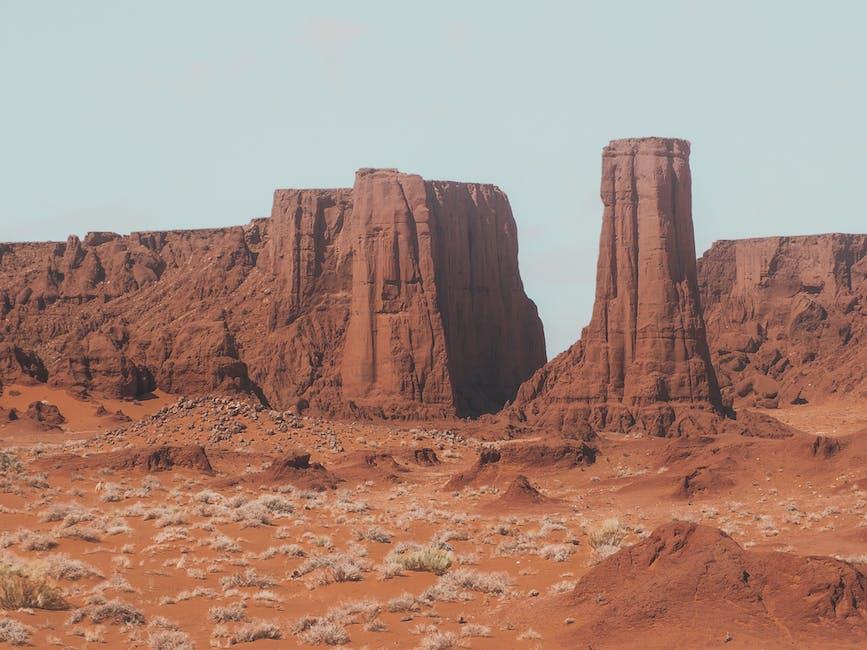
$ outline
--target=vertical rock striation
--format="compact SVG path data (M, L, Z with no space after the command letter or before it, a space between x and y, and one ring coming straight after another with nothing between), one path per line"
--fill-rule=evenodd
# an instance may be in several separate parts
M0 244L0 379L8 381L47 381L79 392L131 397L159 388L173 393L252 392L274 407L308 409L328 415L413 418L479 414L498 410L545 360L544 334L535 306L524 292L518 270L516 226L506 197L496 186L434 181L388 169L361 169L352 188L275 191L272 215L240 227L186 231L144 232L124 236L101 232L59 243Z
M614 140L603 150L601 196L604 208L597 271L596 297L590 324L583 331L579 341L537 372L518 392L512 412L521 418L544 425L566 428L588 421L597 428L619 431L641 430L658 436L687 431L723 409L708 349L698 287L691 206L690 149L687 141L656 138Z

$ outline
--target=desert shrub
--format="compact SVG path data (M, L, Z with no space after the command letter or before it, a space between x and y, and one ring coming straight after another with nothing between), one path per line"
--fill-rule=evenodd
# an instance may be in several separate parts
M386 561L398 564L407 570L428 572L440 575L446 572L452 563L452 556L449 551L429 546L416 548L402 552L395 552L389 555Z
M99 570L92 566L79 560L71 558L65 554L54 554L44 558L40 564L41 570L48 576L57 580L76 580L87 577L103 577Z
M573 551L571 546L564 544L548 544L540 549L538 553L540 557L558 562L564 562L568 560Z
M411 593L407 592L389 600L386 606L389 612L404 612L413 610L418 608L417 600Z
M104 622L115 624L142 625L145 621L145 617L141 610L128 603L118 600L113 600L91 607L83 611L84 616L89 617L92 622L98 624ZM76 615L80 615L78 611Z
M7 643L14 646L18 646L29 645L29 641L31 630L32 629L16 620L8 618L0 618L0 643Z
M280 515L287 515L294 512L294 506L289 500L282 496L267 494L259 497L248 505L256 504L261 506L272 513Z
M459 531L451 529L445 529L436 533L432 538L431 543L435 546L441 547L452 541L465 541L469 539L469 534L465 531Z
M565 580L551 585L549 589L550 593L553 594L564 593L568 591L572 591L576 585L576 581L571 581Z
M491 637L491 629L490 627L478 624L466 624L461 629L461 636L466 637Z
M35 572L29 572L20 567L8 565L0 565L0 608L10 610L26 608L49 610L67 610L69 606L61 590L51 584L42 576Z
M257 620L241 627L235 630L229 640L232 645L243 643L248 643L263 639L268 639L277 640L282 639L282 631L276 624L261 620Z
M184 632L177 630L160 630L150 634L148 640L148 647L152 650L194 650L195 646L189 636Z
M471 591L499 596L505 595L510 585L510 580L507 574L499 572L486 573L464 568L442 575L436 583L422 594L422 599L430 601L451 601L469 598L463 592Z
M419 647L423 650L451 650L459 648L459 639L454 633L448 632L434 632L429 636L425 637L422 641Z
M216 533L200 543L204 545L210 546L213 550L218 551L236 553L242 551L241 547L237 541L226 535L221 533Z
M234 522L239 523L245 528L267 526L272 524L272 512L260 503L254 501L243 505L232 511L229 518Z
M165 528L171 526L182 526L188 523L188 518L186 514L183 510L167 510L154 519L154 525L159 528Z
M52 534L57 538L79 539L88 542L100 542L101 538L100 531L92 527L87 526L73 525L66 526L64 522L64 526L53 529Z
M31 551L41 551L48 550L57 546L57 543L54 538L44 534L26 529L19 528L16 532L7 532L0 536L0 547L5 548L17 544L22 550Z
M95 513L74 503L68 503L64 504L53 504L45 510L39 513L40 520L44 522L63 522L64 526L70 526L87 521L93 521L96 517Z
M245 605L241 601L227 606L219 606L210 608L208 615L211 620L220 623L234 621L242 621L246 620Z
M221 586L225 589L236 587L252 587L263 588L272 586L276 584L276 580L270 576L258 574L253 568L249 568L243 573L239 573L229 576L222 577L220 581Z
M0 452L0 474L17 473L22 470L22 466L19 460L12 454L8 452Z
M382 632L387 630L387 625L382 621L378 620L374 620L367 623L363 626L364 630L370 632Z
M292 572L291 577L296 579L315 571L321 569L326 576L330 576L332 582L361 581L361 573L367 569L367 565L363 561L346 554L338 553L325 555L314 556L307 559Z
M285 544L278 547L270 547L260 554L260 559L267 560L279 555L290 557L303 557L306 555L303 549L296 544Z
M617 519L609 519L602 523L601 527L589 533L588 538L588 543L598 556L604 558L618 551L628 532L627 528L621 525Z
M381 543L390 543L392 539L392 534L375 526L371 526L365 529L355 531L355 537L357 541L366 540Z
M344 627L337 623L325 620L317 620L304 631L300 635L301 640L305 643L311 645L342 645L348 643L350 639Z

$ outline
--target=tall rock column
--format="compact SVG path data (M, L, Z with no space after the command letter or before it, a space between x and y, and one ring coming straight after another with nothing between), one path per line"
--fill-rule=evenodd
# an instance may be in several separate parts
M596 296L591 323L583 330L581 340L544 367L520 389L514 406L521 417L564 428L586 420L598 427L618 431L642 430L660 436L693 427L702 410L711 414L722 410L720 394L709 353L700 305L691 208L691 181L689 165L689 142L674 139L644 138L612 141L603 151L601 195L604 208L597 271Z
M343 395L361 410L395 411L400 403L424 404L432 415L448 415L454 412L453 388L448 371L445 337L437 302L437 289L431 249L431 221L425 184L421 177L388 169L361 169L356 174L352 219L341 235L346 238L340 249L351 254L352 274L351 304L341 368Z

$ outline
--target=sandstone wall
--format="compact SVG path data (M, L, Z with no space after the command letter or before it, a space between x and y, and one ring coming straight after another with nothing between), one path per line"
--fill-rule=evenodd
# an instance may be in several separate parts
M701 291L710 344L723 392L738 405L756 405L771 408L786 404L820 401L830 397L863 399L867 392L867 235L831 234L793 237L775 237L716 242L698 262Z
M325 414L384 417L439 417L496 411L545 360L543 329L534 304L525 296L518 271L516 226L505 195L495 186L432 181L393 170L361 169L352 189L275 191L272 215L235 228L118 234L90 233L81 241L0 245L0 375L4 381L45 381L80 392L132 397L158 388L177 393L252 391L277 408L301 407Z

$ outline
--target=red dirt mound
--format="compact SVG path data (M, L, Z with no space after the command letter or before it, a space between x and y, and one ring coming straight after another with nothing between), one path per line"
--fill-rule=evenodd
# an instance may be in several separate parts
M726 421L725 429L736 432L743 436L774 439L789 438L803 432L766 414L745 410L738 410L735 419Z
M401 479L400 474L408 473L409 469L398 463L390 453L372 453L364 451L347 454L347 460L335 470L338 475L345 480L350 481L384 480L391 482L399 482Z
M736 482L724 468L700 466L678 480L678 486L674 494L675 497L690 498L700 495L714 494L735 486ZM728 464L734 465L733 459L726 459Z
M557 504L559 500L547 496L540 492L530 481L525 475L519 474L512 481L507 489L495 502L491 504L491 507L499 509L521 508L535 506L551 506Z
M143 457L140 461L149 472L166 471L176 467L195 469L207 474L214 474L213 469L203 447L195 445L181 447L163 446Z
M341 481L324 467L320 462L310 463L310 453L302 451L295 451L276 461L272 465L265 473L266 479L271 482L287 483L301 489L311 489L320 491L335 488Z
M565 443L553 446L542 444L508 445L497 448L487 448L482 450L476 463L470 468L453 476L444 487L445 490L456 490L471 485L493 484L518 469L555 469L565 470L594 463L598 452L596 448L586 444Z
M561 641L573 647L591 642L594 648L619 647L641 637L644 647L705 647L731 640L737 648L769 644L774 647L847 647L867 643L867 577L850 564L827 557L802 557L787 553L747 551L718 529L685 522L676 522L659 527L645 540L613 555L588 572L564 601L577 624Z
M157 448L135 449L127 449L83 456L73 455L59 455L46 458L40 462L45 468L72 472L107 468L113 470L130 470L137 469L149 472L158 472L176 469L189 469L210 475L215 473L204 448L198 445L180 446L165 445Z

